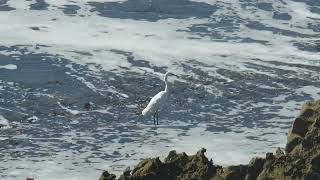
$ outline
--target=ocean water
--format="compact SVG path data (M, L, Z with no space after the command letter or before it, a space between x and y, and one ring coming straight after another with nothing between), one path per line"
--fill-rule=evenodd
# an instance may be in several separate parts
M79 180L98 179L103 169L119 174L127 167L137 164L142 158L159 156L163 159L171 149L192 154L202 147L207 148L207 156L217 164L226 165L247 163L251 157L263 155L285 145L287 133L302 104L307 101L320 98L320 1L315 0L130 0L0 0L0 179L9 180L24 179L29 176L41 180ZM168 70L180 76L170 78L173 88L172 94L159 115L160 125L154 127L152 118L143 118L140 113L153 95L164 89L163 75Z

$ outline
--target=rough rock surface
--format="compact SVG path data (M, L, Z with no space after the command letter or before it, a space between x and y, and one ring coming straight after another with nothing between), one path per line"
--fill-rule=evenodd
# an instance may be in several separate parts
M320 180L320 101L308 102L303 107L300 116L296 118L288 134L288 141L284 152L282 149L278 148L274 155L273 153L267 153L265 158L253 158L248 165L241 165L225 167L214 165L212 161L207 159L204 154L206 150L202 149L194 155L189 156L184 153L177 154L175 151L171 151L166 159L162 162L157 158L146 159L142 161L131 171L128 167L118 180L256 180L289 180L293 179L316 180ZM115 176L106 171L101 175L100 180L115 180Z

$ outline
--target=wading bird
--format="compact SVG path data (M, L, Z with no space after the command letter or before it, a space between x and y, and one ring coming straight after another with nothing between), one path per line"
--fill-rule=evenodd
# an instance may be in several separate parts
M147 116L153 115L154 124L159 124L158 121L158 111L163 105L167 101L171 88L171 86L169 82L168 81L168 76L170 75L177 76L169 72L168 71L165 75L164 79L166 86L165 85L165 90L160 92L153 97L150 101L146 108L142 111L142 115L146 117Z

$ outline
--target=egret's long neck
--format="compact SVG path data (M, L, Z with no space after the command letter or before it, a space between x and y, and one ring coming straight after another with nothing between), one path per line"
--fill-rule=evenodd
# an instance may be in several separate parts
M165 88L165 92L169 92L170 90L170 83L168 81L168 75L167 73L164 79L166 85Z

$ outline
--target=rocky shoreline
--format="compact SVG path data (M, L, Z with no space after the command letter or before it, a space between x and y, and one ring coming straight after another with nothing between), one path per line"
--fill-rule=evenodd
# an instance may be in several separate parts
M309 102L304 105L299 116L294 121L292 127L289 131L286 147L283 151L279 147L275 153L267 153L265 158L257 157L252 159L249 164L224 167L215 164L204 155L206 149L201 149L194 155L189 156L184 153L177 153L172 150L162 163L159 158L151 158L143 160L131 170L128 167L118 179L123 180L204 180L208 179L213 180L275 180L288 180L294 179L315 180L320 179L320 100L312 102ZM115 180L116 176L105 170L102 174L99 180Z

